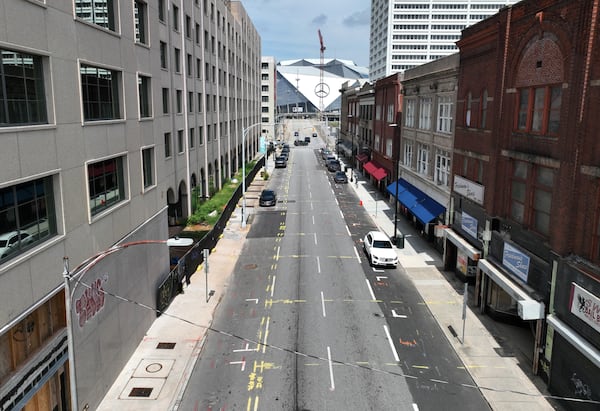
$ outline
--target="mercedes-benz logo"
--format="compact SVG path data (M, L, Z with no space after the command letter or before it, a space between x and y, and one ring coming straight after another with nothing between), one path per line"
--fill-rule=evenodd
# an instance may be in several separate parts
M322 83L318 83L315 88L315 93L317 97L325 97L329 95L330 90L329 86L325 83L321 82Z

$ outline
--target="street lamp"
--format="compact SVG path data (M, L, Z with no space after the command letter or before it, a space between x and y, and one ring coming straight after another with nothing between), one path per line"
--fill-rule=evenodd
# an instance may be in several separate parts
M395 205L394 220L394 229L393 240L397 245L397 230L398 210L398 206L399 198L398 200L399 192L399 167L400 147L400 143L399 139L396 139L397 149L395 161L395 176L396 180L395 187L395 195L396 199L394 205ZM395 128L394 137L396 137L399 129L399 123L392 123L388 125Z
M251 129L264 123L258 122L251 125L247 127L242 129L242 204L241 223L241 227L244 228L246 227L246 222L245 218L246 212L246 200L245 196L246 190L246 184L245 161L245 142L248 131Z
M354 168L354 133L355 132L351 131L351 142L352 140L351 147L351 154L350 158L351 164L351 170L350 181L353 182ZM348 117L348 119L352 119L354 115L350 114L346 117ZM347 132L349 128L350 127L347 127Z

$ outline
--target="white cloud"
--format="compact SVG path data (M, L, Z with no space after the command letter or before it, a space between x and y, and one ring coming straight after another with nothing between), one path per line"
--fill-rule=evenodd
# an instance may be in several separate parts
M357 65L367 67L369 62L370 0L305 0L301 1L279 0L247 0L242 3L262 39L262 55L274 57L278 60L284 60L320 57L320 44L317 30L321 31L326 49L325 58L335 58L354 61Z

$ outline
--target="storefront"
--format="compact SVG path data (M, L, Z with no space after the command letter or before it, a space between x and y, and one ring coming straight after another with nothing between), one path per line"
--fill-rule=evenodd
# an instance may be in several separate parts
M446 228L443 233L445 239L444 266L446 270L454 271L458 277L465 281L474 283L476 278L477 266L477 262L481 255L481 251L474 247L470 243L451 228Z
M517 319L525 321L535 321L535 335L531 345L534 355L532 367L534 374L537 374L540 353L542 346L542 336L545 313L545 305L543 301L538 301L530 295L531 291L526 289L511 278L514 276L503 267L496 266L487 259L479 259L477 265L479 276L476 289L476 300L481 301L480 311L488 314L498 320L510 322Z

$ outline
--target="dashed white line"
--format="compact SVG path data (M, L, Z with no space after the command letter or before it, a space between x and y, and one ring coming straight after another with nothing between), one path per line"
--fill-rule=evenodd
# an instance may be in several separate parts
M312 223L314 226L315 222L315 219L313 214L312 219Z
M360 256L356 247L354 247L355 254L358 260L359 264L361 263L361 259Z
M376 300L376 298L374 294L373 290L370 284L368 279L365 280L370 293L372 298L372 300Z
M329 366L330 380L330 391L334 391L335 390L335 386L333 372L332 364L330 347L328 346L327 345L328 359Z
M314 233L314 242L316 246L318 244L317 239L317 235L318 234Z
M394 345L390 334L389 329L387 325L384 325L384 330L388 339L392 352L394 356L395 361L399 362L399 357Z
M351 233L347 225L346 226L345 225L347 232L350 237L351 237Z
M413 410L415 411L419 411L419 408L417 404L415 403L411 404L413 405Z
M321 297L322 309L323 317L326 317L325 305L324 296L323 292L321 290Z
M320 262L319 256L317 256L317 269L318 273L321 273Z
M276 260L277 262L279 259L280 251L280 247L277 247Z

